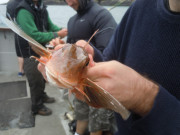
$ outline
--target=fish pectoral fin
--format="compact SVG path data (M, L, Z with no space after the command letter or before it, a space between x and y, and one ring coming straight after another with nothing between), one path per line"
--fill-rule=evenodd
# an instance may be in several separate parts
M29 57L32 58L36 59L35 60L40 62L41 64L45 65L46 63L47 62L43 60L38 58L39 57L33 56Z
M31 42L29 42L29 44L34 52L35 52L39 55L43 57L50 58L51 56L51 52L50 52L45 48L41 45L37 43L35 44L34 44Z
M16 24L12 21L11 21L5 17L1 15L0 16L0 20L8 27L13 31L24 39L29 42L29 44L33 50L34 51L39 55L44 57L49 58L51 56L51 52L50 52L43 46L35 40L28 35Z
M77 99L82 101L85 102L86 100L85 96L78 90L76 88L74 89L69 90L72 92L70 93L73 93Z
M90 98L88 96L83 90L83 89L77 87L73 88L80 92L83 96L85 96L88 101L90 102Z
M89 101L86 101L88 104L97 108L106 108L116 111L114 112L118 112L121 115L124 120L128 119L130 115L130 112L116 99L109 93L101 87L89 79L87 78L83 81L88 85L86 86L91 86L89 87L85 87L84 92L90 99L90 103Z

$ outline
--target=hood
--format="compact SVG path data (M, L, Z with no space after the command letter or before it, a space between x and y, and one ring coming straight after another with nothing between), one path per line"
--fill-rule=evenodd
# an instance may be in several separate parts
M43 7L43 0L39 0L38 2L38 6L41 10ZM34 2L33 4L33 0L24 0L29 4L31 5L29 6L35 7Z
M16 0L14 1L20 2L23 0ZM10 0L9 1L10 3Z
M79 2L79 9L76 11L79 13L85 12L83 11L86 10L89 6L88 7L89 3L93 0L78 0Z

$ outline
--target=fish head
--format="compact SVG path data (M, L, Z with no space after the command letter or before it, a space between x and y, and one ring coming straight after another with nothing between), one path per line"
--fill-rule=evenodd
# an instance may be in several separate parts
M85 52L83 48L78 46L74 44L66 44L65 46L58 50L53 53L51 59L47 62L46 67L46 69L49 75L52 76L58 80L60 84L62 84L68 88L72 88L77 86L82 80L82 75L85 69L89 62L89 58L87 53Z

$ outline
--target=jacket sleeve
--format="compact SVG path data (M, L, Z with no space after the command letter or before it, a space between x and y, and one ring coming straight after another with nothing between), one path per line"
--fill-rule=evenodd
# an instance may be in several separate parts
M108 35L110 33L106 33L107 35L103 35L106 36L110 36L109 37L108 41L104 41L106 40L104 39L108 40L107 39L107 38L102 39L101 38L103 38L103 36L101 37L101 34L98 35L100 36L95 38L98 40L95 41L99 44L97 45L101 45L101 44L105 46L100 46L100 47L104 48L104 50L102 49L99 49L98 46L95 46L92 44L91 45L94 49L94 55L93 59L97 62L112 60L116 60L119 48L118 50L118 47L120 47L120 44L117 45L117 42L119 41L116 41L121 39L116 36L119 34L120 26L119 24L115 31L114 34L112 31L112 36L110 35ZM108 44L106 48L105 48L106 44ZM101 39L100 41L102 41L102 42L98 42L100 40L99 39ZM104 51L102 53L102 50Z
M152 109L151 110L146 116L142 117L137 117L137 115L136 114L132 114L130 118L126 121L124 122L121 118L118 126L121 131L124 130L130 130L135 134L142 135L142 133L145 135L175 135L180 133L180 101L174 96L168 92L169 91L161 86L160 87L160 88ZM125 51L120 53L121 49L121 45L123 41L125 34L124 32L127 24L126 21L128 18L128 12L126 12L126 14L120 24L117 28L110 41L108 45L103 52L103 57L102 54L95 47L94 51L95 50L94 60L95 59L101 60L99 59L108 60L116 60L121 61L120 59L124 57L124 55ZM120 118L119 114L118 116L118 120ZM119 55L123 55L120 58ZM124 129L125 126L128 129ZM135 130L132 131L131 128Z
M105 61L112 60L116 60L118 57L119 51L118 53L120 46L121 45L116 43L119 42L120 39L121 41L120 36L118 36L120 28L120 26L119 24L115 32L111 37L108 42L108 44L106 48L104 50L102 54L101 50L99 51L100 50L96 47L92 45L94 49L94 59L96 62Z
M121 49L122 45L121 47L122 44L127 44L124 42L124 38L127 36L125 32L127 28L130 29L131 29L131 25L130 27L127 23L129 18L129 14L131 10L132 6L127 10L127 11L123 17L120 23L115 29L115 30L110 32L107 30L104 31L106 35L103 35L102 34L102 39L103 37L103 36L105 36L108 36L103 39L105 40L105 39L107 40L108 39L107 44L107 46L103 51L103 61L116 60L120 61L121 62L122 62L119 55L121 54L122 55L121 58L125 57L124 56L124 52L121 52L122 48ZM95 53L94 59L95 58L99 57L97 56L99 55ZM108 38L109 33L111 35L109 39ZM96 52L98 52L97 50Z
M144 117L140 117L135 114L132 113L130 118L125 122L123 124L125 123L125 126L128 122L132 121L133 130L134 129L136 129L136 131L132 131L137 134L154 135L175 135L179 133L180 133L180 101L166 90L161 85L157 96L154 103L153 107L149 113L145 116ZM94 57L97 61L101 61L105 59L104 58L99 50L94 47L95 52L95 56ZM119 119L120 117L121 121L118 126L120 126L121 128L122 122L123 121L121 118L118 113L118 117ZM121 131L124 130L126 131L128 129L120 128Z
M41 43L46 43L50 41L54 38L54 36L53 32L41 32L38 30L34 21L34 16L28 11L24 9L22 9L18 12L16 20L21 29L27 34L38 42Z
M172 95L164 88L161 86L160 85L160 89L155 101L154 105L151 111L144 117L134 121L133 125L134 125L136 129L139 129L139 131L144 131L145 134L150 135L174 135L179 133L180 131L180 103L178 99L177 99Z
M92 24L93 28L92 27L93 31L99 30L95 37L94 38L95 44L97 49L98 49L102 52L107 45L113 33L114 32L117 25L114 19L108 10L104 9L103 9L99 11L93 20L93 26Z

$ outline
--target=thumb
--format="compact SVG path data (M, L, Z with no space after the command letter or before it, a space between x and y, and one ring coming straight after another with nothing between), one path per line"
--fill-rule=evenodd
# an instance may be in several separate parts
M58 50L62 48L62 46L63 48L65 44L60 44L56 46L55 46L54 50Z
M104 67L103 65L102 67L103 63L104 62L99 63L95 63L95 61L93 66L88 66L90 67L88 68L87 69L85 73L85 76L92 80L95 80L104 76L105 76L104 69L103 71ZM91 65L91 63L89 64Z

